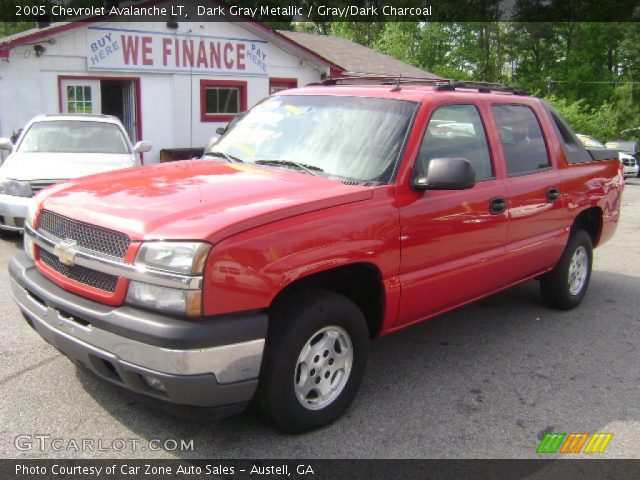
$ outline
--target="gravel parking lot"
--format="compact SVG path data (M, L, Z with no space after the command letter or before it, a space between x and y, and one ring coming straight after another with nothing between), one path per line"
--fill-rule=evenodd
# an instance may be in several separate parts
M539 297L535 280L399 333L372 342L370 361L361 390L345 417L325 429L298 436L280 435L253 413L217 421L178 418L133 401L72 364L26 325L11 297L6 266L11 256L21 247L21 236L0 240L0 315L2 319L2 339L0 346L0 455L5 458L37 457L110 458L120 457L201 458L536 458L535 450L545 432L612 432L614 436L603 456L640 459L640 179L631 179L624 192L622 217L615 239L596 250L593 278L583 305L567 313L545 308ZM61 450L42 449L34 434L62 440L56 444ZM78 452L68 446L83 439L95 440L94 448ZM179 450L181 440L194 448Z

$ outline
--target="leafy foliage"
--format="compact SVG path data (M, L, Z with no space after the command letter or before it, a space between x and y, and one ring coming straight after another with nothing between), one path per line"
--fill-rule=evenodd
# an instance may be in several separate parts
M625 137L620 131L640 126L640 24L633 22L622 23L589 22L390 22L381 24L331 24L330 32L373 47L380 51L442 77L461 80L470 79L507 83L534 94L547 97L578 131L593 135L602 140ZM535 10L540 3L535 0L517 0L521 15L535 16Z

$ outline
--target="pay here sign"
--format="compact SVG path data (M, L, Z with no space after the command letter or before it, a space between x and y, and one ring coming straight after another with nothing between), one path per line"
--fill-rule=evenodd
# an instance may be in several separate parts
M268 42L261 40L175 34L156 32L146 32L98 27L87 27L87 65L90 70L177 72L214 73L221 75L248 76L267 76L268 59L266 49Z

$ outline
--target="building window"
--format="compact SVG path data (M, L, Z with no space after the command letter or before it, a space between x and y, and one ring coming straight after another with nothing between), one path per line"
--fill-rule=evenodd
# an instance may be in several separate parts
M238 81L223 81L201 80L200 96L201 104L201 122L228 122L236 115L247 109L247 86L246 82Z
M92 107L91 88L88 86L67 86L67 112L72 113L92 113Z
M271 95L277 92L293 88L297 88L297 79L293 78L273 78L273 77L269 79L269 94Z

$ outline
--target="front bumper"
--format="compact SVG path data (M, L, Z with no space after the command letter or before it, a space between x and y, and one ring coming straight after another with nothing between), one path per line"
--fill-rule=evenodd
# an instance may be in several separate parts
M254 394L257 384L267 326L266 313L259 312L190 320L167 317L128 306L113 307L94 302L61 289L38 272L32 260L24 253L18 253L11 261L9 267L13 296L32 327L47 341L74 361L83 365L100 377L137 394L175 404L200 407L215 407L247 404ZM153 388L145 381L144 375L161 381L165 391Z
M26 197L21 197L3 194L0 194L0 229L14 231L22 231L27 213L29 204L32 200L32 198Z

